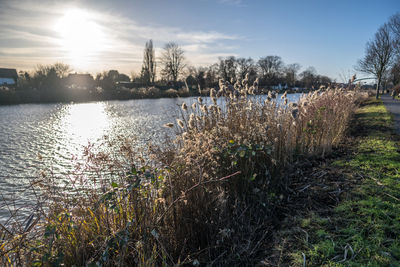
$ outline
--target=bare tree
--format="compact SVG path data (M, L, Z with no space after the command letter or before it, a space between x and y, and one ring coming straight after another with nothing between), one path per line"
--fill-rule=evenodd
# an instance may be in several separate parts
M187 68L187 76L186 81L190 80L188 79L190 77L192 81L194 81L197 86L197 87L200 94L202 92L200 91L206 87L206 76L207 68L203 67L197 67L191 66Z
M153 84L155 80L156 72L155 52L154 51L153 44L152 40L149 40L145 45L143 61L142 69L141 73L141 77L144 83L149 84Z
M217 86L218 82L218 69L219 67L217 63L214 63L207 68L205 75L205 88L209 88Z
M55 70L58 77L63 78L67 76L72 70L70 66L68 64L60 63L62 62L58 62L53 65L53 66Z
M350 81L351 81L353 75L354 75L350 69L349 68L346 72L343 68L339 74L340 79L341 79L344 84L349 82Z
M219 58L218 73L220 78L226 81L232 82L230 81L235 80L236 80L237 62L235 57L233 56L229 56L231 57L223 58Z
M329 86L332 82L331 78L327 77L329 76L321 75L317 75L315 80L316 86L318 86L319 89L319 86L323 85L324 86Z
M62 63L56 63L52 65L37 65L34 71L33 76L33 86L39 89L58 89L62 88L61 83L62 78L65 78L70 71L71 71L70 66Z
M258 62L258 65L260 69L262 78L267 84L271 84L275 82L276 79L280 74L284 65L283 61L282 61L281 57L277 56L265 56L267 57L260 58Z
M169 80L171 80L175 82L177 81L179 76L183 71L185 67L186 66L184 60L185 62L184 52L181 47L177 44L173 42L172 42L165 44L164 50L161 56L160 61L162 65L162 75L168 79Z
M379 97L379 90L383 77L385 73L390 67L394 62L395 49L394 46L394 40L389 28L388 24L384 24L383 26L379 28L375 35L374 39L367 43L366 48L365 55L363 59L359 60L357 68L359 71L375 75L377 79L376 96L377 100Z
M237 58L236 63L237 61L237 78L244 79L245 79L246 74L256 74L255 66L254 64L254 60L251 58Z
M389 79L391 83L395 86L399 84L400 84L400 12L399 12L389 18L389 26L393 35L394 40L394 44L397 55L395 62L392 66L389 75L390 79Z
M37 65L34 72L34 76L47 76L50 72L54 72L59 78L63 78L65 77L72 71L70 66L67 64L61 63L59 62L52 65L40 65L42 64Z
M398 54L400 54L400 12L399 12L394 15L390 17L389 22L388 24L394 36L395 42L395 47L397 51Z
M293 87L295 86L296 78L297 74L301 67L300 64L296 63L294 63L286 66L284 70L286 82L288 85Z
M318 76L315 68L313 67L308 67L308 68L301 73L300 72L301 82L302 82L304 87L309 88L316 84L317 79L317 75Z
M136 71L131 71L130 74L130 78L132 82L136 81L136 80L141 78L141 74L140 76Z
M397 60L393 65L390 71L390 80L394 86L400 84L400 57L397 57Z

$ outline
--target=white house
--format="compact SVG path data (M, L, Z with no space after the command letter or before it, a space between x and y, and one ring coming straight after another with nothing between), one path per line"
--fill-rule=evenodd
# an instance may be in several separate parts
M270 87L274 90L277 90L288 89L288 85L287 84L283 85L282 85L279 83L278 85L272 86Z
M18 78L18 75L16 69L14 69L0 68L0 86L16 86Z

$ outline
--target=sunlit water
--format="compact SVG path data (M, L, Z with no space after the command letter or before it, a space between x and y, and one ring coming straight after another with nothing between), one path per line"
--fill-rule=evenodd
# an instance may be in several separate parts
M89 143L100 144L106 135L112 138L119 136L131 138L137 147L143 147L150 143L157 143L167 134L171 134L171 129L164 128L163 124L170 122L175 122L181 103L185 102L189 105L197 99L192 97L190 98L173 98L121 101L110 101L74 104L31 104L8 106L0 106L0 222L9 216L9 209L21 208L22 212L29 210L34 203L35 196L28 188L32 179L38 177L40 171L46 168L51 168L54 174L61 177L73 169L74 162L71 158L81 155L84 147ZM290 101L295 101L299 98L299 94L288 95ZM12 206L7 207L4 202Z

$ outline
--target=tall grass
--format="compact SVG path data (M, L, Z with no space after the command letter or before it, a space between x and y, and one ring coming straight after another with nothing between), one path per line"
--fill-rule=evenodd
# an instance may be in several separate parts
M290 182L285 174L293 163L309 156L324 156L341 141L360 95L340 89L319 91L302 96L297 103L288 103L284 94L280 103L272 92L265 98L253 95L258 91L257 81L252 85L246 80L232 84L221 80L219 90L210 90L211 104L207 106L204 100L200 98L190 106L183 104L180 117L177 121L164 125L177 133L177 138L161 146L150 147L145 159L127 142L120 146L119 153L96 152L90 147L85 151L86 161L66 183L62 184L50 174L44 174L31 185L39 192L41 206L26 222L10 224L0 227L0 264L49 266L62 263L66 266L125 266L130 265L149 266L190 264L241 265L259 263L270 249L267 241L273 234L276 204L291 193L286 190ZM113 146L114 142L110 141L104 147ZM86 176L88 170L96 175Z

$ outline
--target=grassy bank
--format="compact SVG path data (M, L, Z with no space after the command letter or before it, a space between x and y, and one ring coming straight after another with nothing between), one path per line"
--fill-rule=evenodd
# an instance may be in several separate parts
M315 168L325 177L318 179L326 184L324 193L331 198L336 198L330 201L320 197L321 192L316 193L308 192L312 199L313 205L308 205L302 211L292 215L292 219L286 221L277 240L277 249L281 257L275 262L297 266L400 266L400 166L399 137L393 134L391 117L380 100L369 100L356 113L350 135L355 139L347 141L351 144L347 148L348 154L332 160L327 164L323 164Z
M296 103L288 103L284 94L281 104L274 100L275 96L271 92L265 101L261 98L246 96L257 93L257 83L250 85L245 81L241 84L237 83L233 85L220 81L220 91L211 90L210 95L213 104L206 106L201 98L190 106L182 105L181 116L177 121L164 125L177 133L177 138L161 146L148 148L149 158L144 158L127 142L120 147L119 153L96 152L96 148L89 147L85 152L86 160L70 177L55 177L47 170L31 185L39 195L38 209L24 222L12 221L0 229L0 248L2 264L34 264L38 266L57 265L62 263L66 266L94 266L133 265L150 266L191 264L195 265L206 264L222 266L264 264L272 251L271 243L284 215L281 208L297 193L291 189L296 180L303 178L297 172L308 167L304 164L316 158L325 160L342 141L360 97L357 93L340 90L319 91L304 96ZM112 140L106 140L105 147L116 145ZM88 177L84 174L88 172L96 174Z

